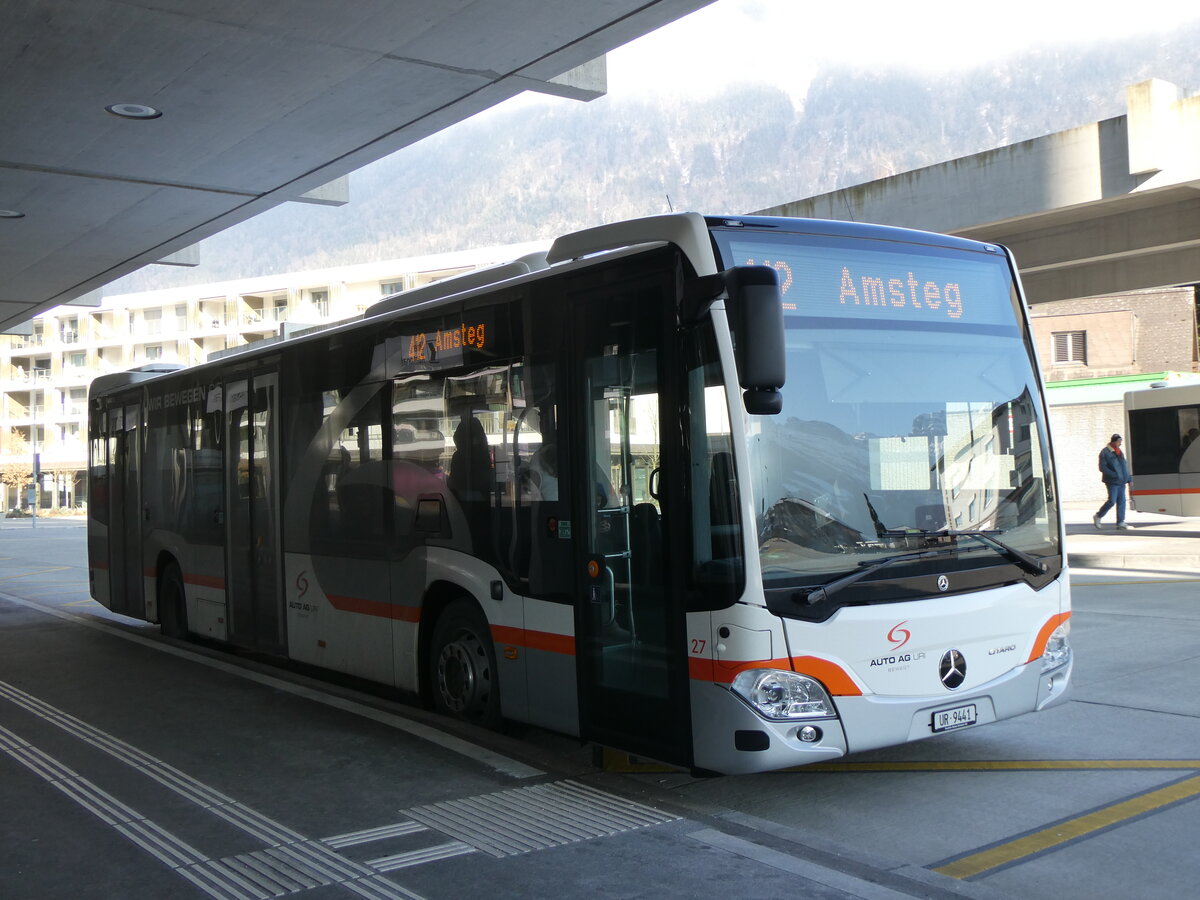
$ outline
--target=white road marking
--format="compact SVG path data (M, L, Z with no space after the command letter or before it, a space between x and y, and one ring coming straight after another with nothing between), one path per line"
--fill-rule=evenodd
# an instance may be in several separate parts
M318 841L311 840L210 787L162 761L5 682L0 682L0 697L38 717L152 779L199 808L219 816L243 832L267 844L274 853L286 853L293 867L323 885L362 886L369 897L392 900L421 900L420 896L383 877L377 869L343 857ZM4 727L0 725L0 750L45 780L109 826L216 899L231 900L278 897L292 892L284 880L261 875L262 860L249 865L240 857L213 860Z
M332 695L270 675L245 669L228 662L193 653L162 641L149 638L56 608L1 592L0 599L101 631L106 634L177 656L198 664L359 716L406 733L484 765L510 777L522 779L544 776L544 771L499 753L415 721L344 698Z

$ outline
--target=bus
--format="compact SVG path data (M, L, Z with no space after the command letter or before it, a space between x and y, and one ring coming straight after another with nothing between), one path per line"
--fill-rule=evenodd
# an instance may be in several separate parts
M90 391L89 561L93 597L113 611L160 624L167 636L200 638L369 680L418 697L441 713L483 725L519 721L699 772L749 773L809 763L983 725L1062 702L1071 677L1069 584L1043 393L1015 265L1004 247L910 230L827 221L680 213L600 226L556 238L546 252L386 298L358 319L173 371L149 368L97 377Z
M1200 384L1157 387L1125 393L1126 444L1131 470L1130 498L1134 508L1140 511L1188 517L1200 516L1200 423Z

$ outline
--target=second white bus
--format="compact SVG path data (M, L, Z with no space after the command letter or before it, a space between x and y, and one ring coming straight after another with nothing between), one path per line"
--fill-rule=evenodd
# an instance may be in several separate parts
M1191 517L1200 514L1200 385L1180 385L1134 391L1125 394L1126 440L1132 478L1129 490L1132 506L1139 511Z

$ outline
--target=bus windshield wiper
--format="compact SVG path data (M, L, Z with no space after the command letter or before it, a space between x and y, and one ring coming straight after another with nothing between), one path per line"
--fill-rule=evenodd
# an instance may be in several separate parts
M1031 573L1037 575L1043 574L1047 571L1048 567L1044 561L999 540L994 535L1004 533L1000 531L966 530L964 531L948 530L940 533L949 535L973 538L989 546L1016 563L1022 568Z
M1002 534L1002 531L971 530L947 530L923 530L915 532L905 531L889 531L888 536L901 536L907 534L918 534L926 538L957 537L973 538L1006 557L1031 574L1040 575L1045 573L1048 567L1045 562L1021 550L999 540L995 535Z
M932 549L916 550L884 558L871 563L860 563L859 570L833 580L812 590L805 599L806 605L813 605L826 601L834 594L868 576L886 567L898 562L939 556L956 551L956 547L943 547Z

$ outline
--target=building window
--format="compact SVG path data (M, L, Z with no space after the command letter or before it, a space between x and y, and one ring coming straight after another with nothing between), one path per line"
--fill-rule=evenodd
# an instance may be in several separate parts
M390 282L382 282L380 285L380 291L382 296L387 296L404 291L404 283L401 281L392 281Z
M1087 350L1086 331L1052 332L1052 358L1053 364L1087 364Z
M147 345L145 348L145 358L148 360L157 360L162 358L163 354L163 345L156 344L154 345Z
M329 314L329 292L326 290L312 290L310 293L310 299L317 311L318 315L326 318Z

